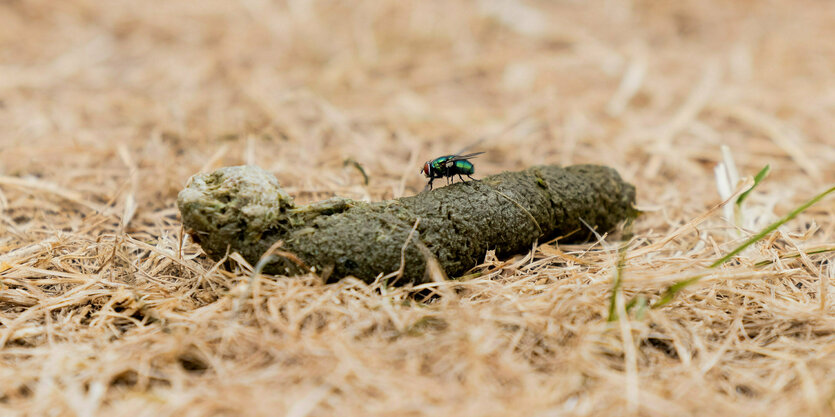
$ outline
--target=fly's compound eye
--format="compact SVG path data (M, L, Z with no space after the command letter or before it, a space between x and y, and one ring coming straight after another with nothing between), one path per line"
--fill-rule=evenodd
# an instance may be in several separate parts
M429 162L426 162L423 167L421 171L423 174L428 176L430 171L430 167Z

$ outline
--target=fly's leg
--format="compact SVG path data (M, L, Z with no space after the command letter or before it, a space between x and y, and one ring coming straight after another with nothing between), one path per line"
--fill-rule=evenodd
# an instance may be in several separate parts
M462 177L460 173L459 172L458 176L461 180L462 182L466 182L463 177ZM469 178L469 175L468 176Z

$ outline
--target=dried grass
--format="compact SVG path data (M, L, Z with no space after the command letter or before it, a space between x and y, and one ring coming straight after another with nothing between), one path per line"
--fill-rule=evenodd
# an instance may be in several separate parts
M637 185L643 216L635 223L627 249L618 312L625 317L624 301L639 293L654 299L671 283L692 277L757 231L738 228L710 208L720 202L712 172L728 145L742 174L750 176L769 163L773 172L746 200L746 224L763 227L835 181L835 24L835 3L809 0L792 2L646 1L380 1L336 2L293 0L110 2L25 0L0 4L0 330L0 415L285 415L294 417L332 415L833 415L835 387L835 308L830 298L835 231L835 202L826 199L684 292L669 306L609 324L607 318L619 243L612 240L585 245L542 244L524 256L501 260L488 253L479 276L402 288L347 280L325 286L315 277L263 277L231 253L227 267L210 262L182 233L173 201L190 174L228 164L257 163L271 170L301 203L336 195L375 200L413 194L424 186L416 172L420 162L482 139L478 175L543 163L606 163ZM350 157L371 177L367 186L355 165L343 163Z

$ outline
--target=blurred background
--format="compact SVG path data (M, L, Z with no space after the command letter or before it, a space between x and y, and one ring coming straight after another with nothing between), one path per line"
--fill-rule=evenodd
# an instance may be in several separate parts
M613 165L638 184L642 200L657 203L706 199L720 144L729 144L744 174L759 169L763 161L771 163L775 173L807 192L833 179L835 91L834 3L826 1L779 2L629 1L337 1L287 0L102 2L79 0L59 2L28 0L0 4L1 172L7 175L36 175L110 201L128 173L117 148L125 147L139 171L138 200L170 203L188 176L202 167L255 162L276 173L283 185L298 193L336 192L354 197L381 198L415 193L423 184L417 172L424 161L480 141L474 150L487 151L475 167L480 175L545 163L597 163ZM362 186L362 175L346 159L358 161L370 177L369 187Z

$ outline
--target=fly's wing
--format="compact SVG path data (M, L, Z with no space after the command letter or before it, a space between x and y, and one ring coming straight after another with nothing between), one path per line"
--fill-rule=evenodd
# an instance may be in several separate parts
M450 168L450 167L454 166L455 162L458 161L471 159L486 152L477 152L473 153L461 155L453 155L449 156L449 159L445 160L443 163L446 168Z
M449 159L444 162L446 163L452 163L456 161L471 159L477 156L486 153L484 152L475 152L477 153L473 153L461 155L452 155Z
M527 112L500 129L492 133L485 135L461 149L454 154L453 155L463 159L471 158L484 152L479 152L466 155L462 155L463 153L480 145L487 140L491 141L502 136L521 124L531 116L535 112L542 108L541 106L536 106ZM450 161L453 162L461 159L456 159Z
M482 137L482 138L475 141L454 153L453 156L461 155L465 152L469 150L474 148L482 143L487 139L489 138L486 137ZM472 155L476 155L484 152L479 152Z

